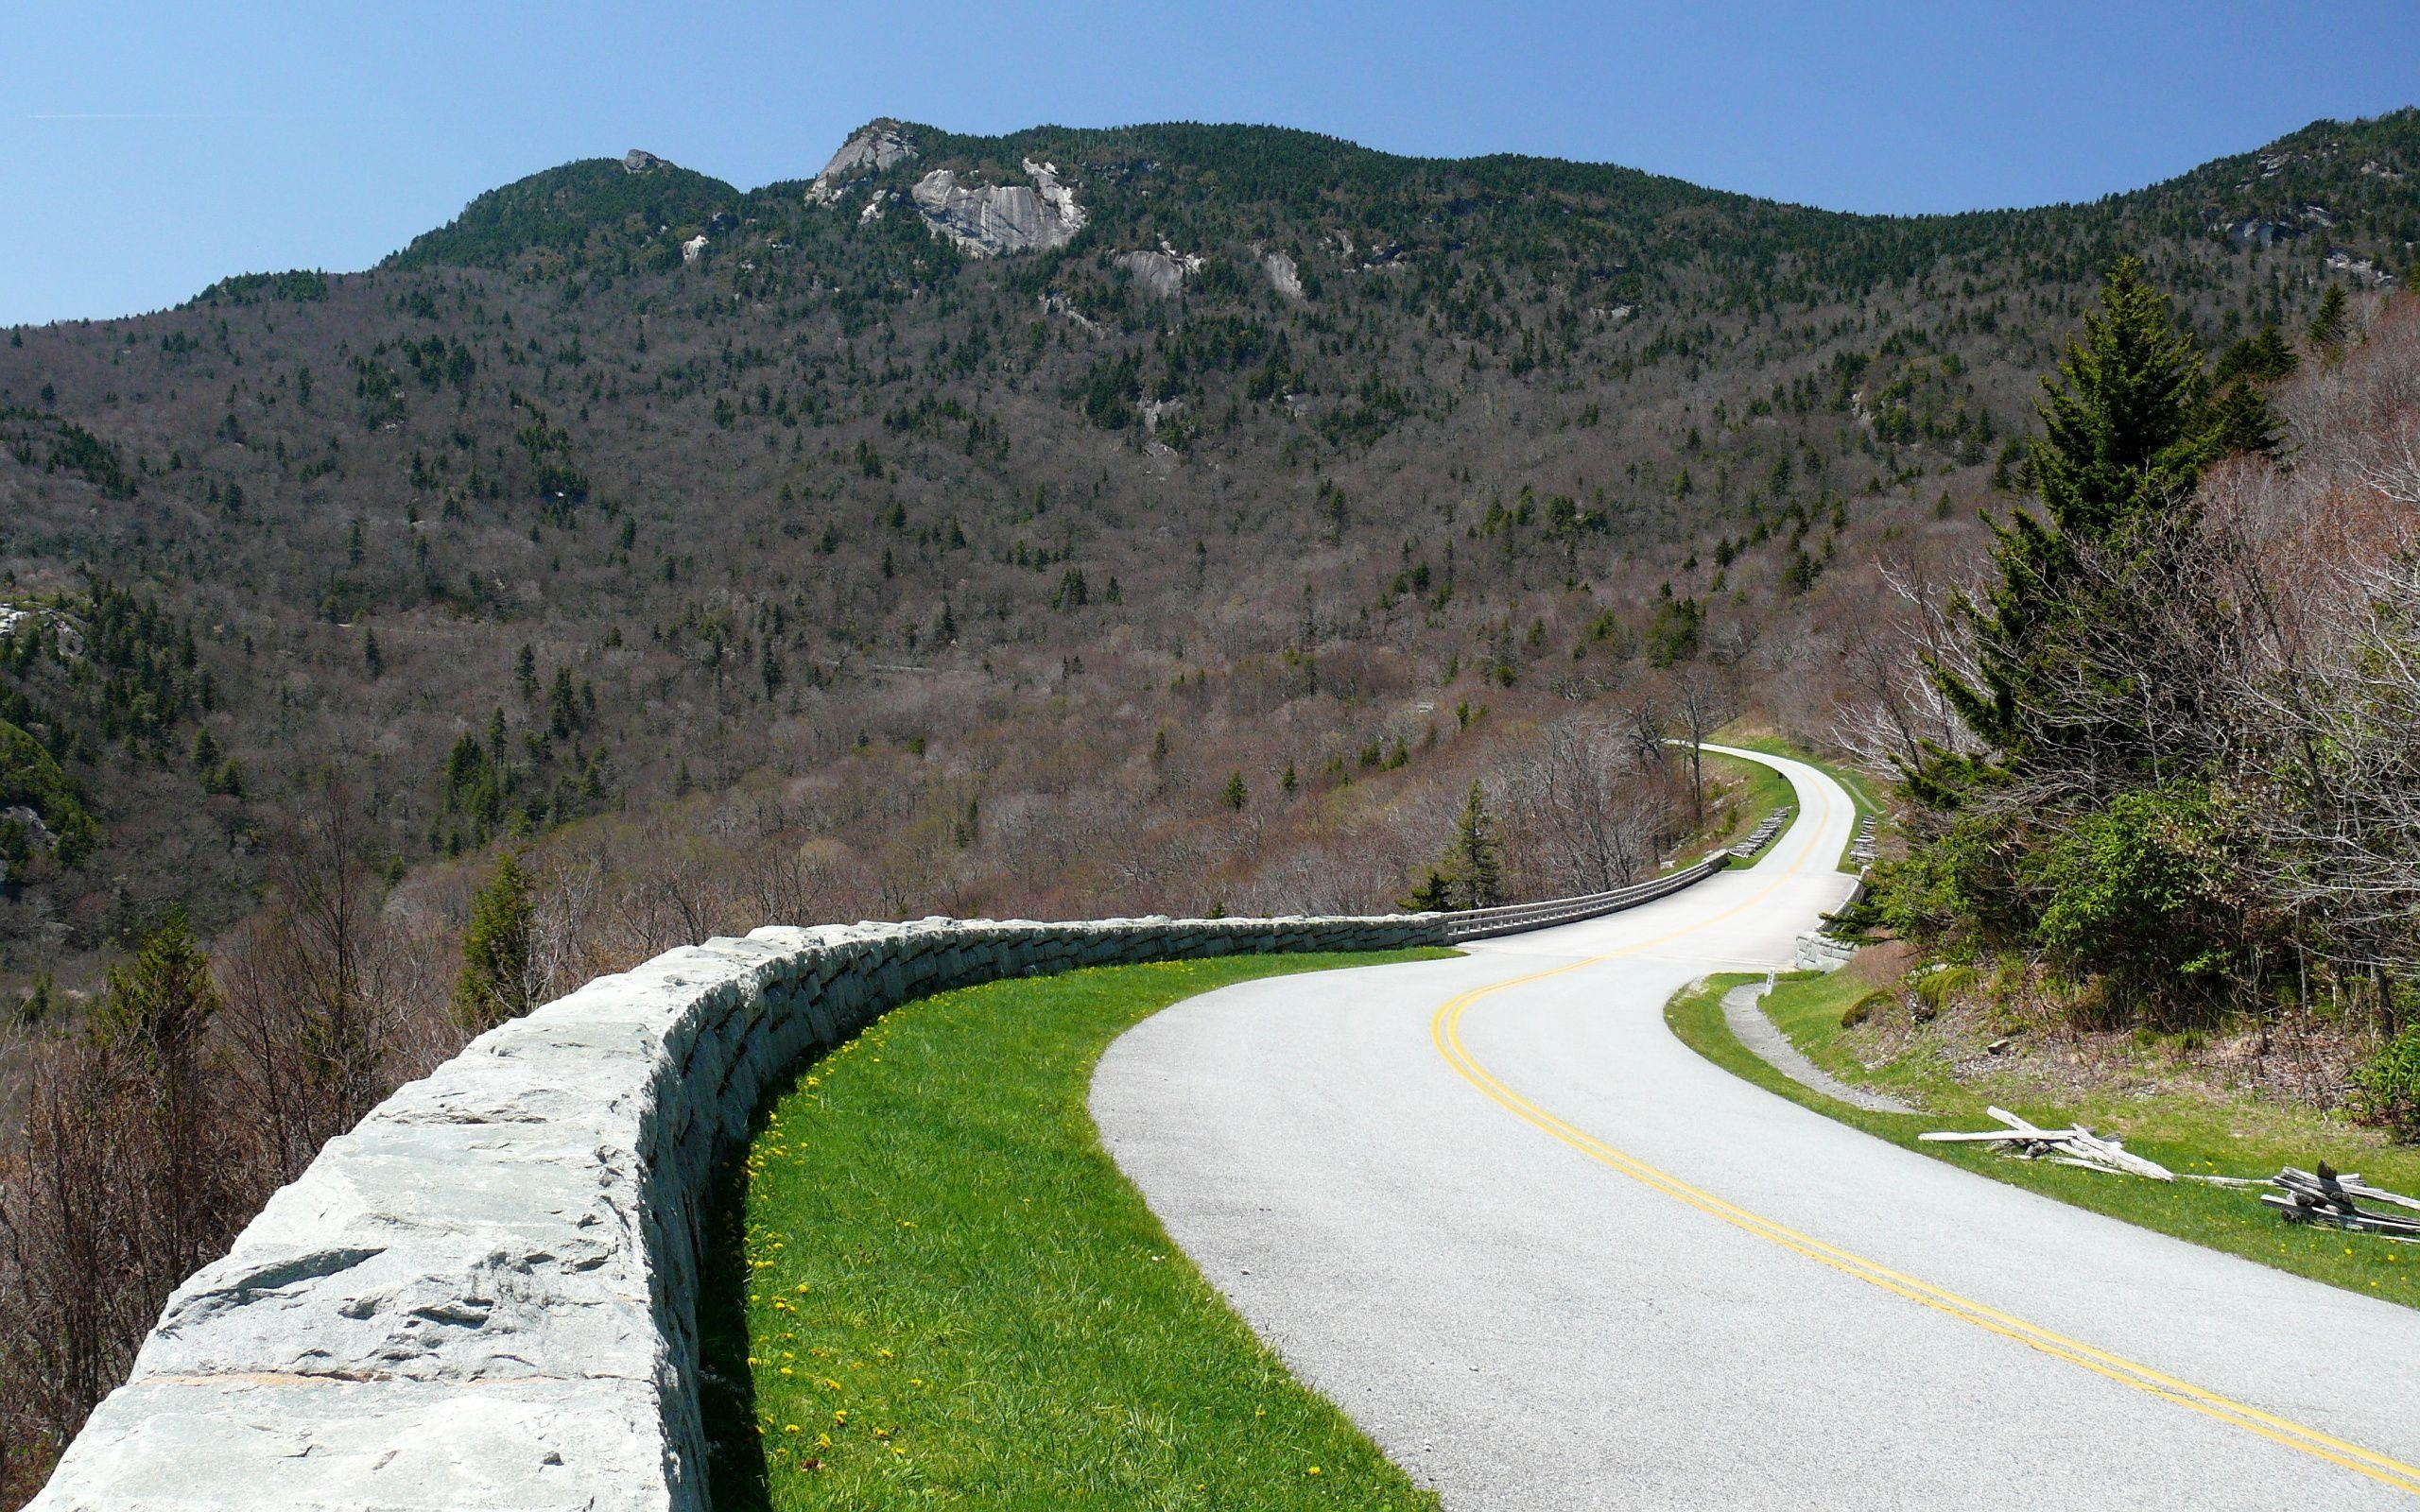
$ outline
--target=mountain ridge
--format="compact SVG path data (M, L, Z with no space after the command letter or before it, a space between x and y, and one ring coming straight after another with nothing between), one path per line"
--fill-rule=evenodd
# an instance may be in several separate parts
M399 876L505 841L605 833L760 780L803 792L782 843L844 847L857 911L1363 906L1386 902L1431 842L1407 816L1507 762L1572 710L1662 698L1677 676L1805 712L1874 592L1878 553L1972 551L1976 513L2021 491L2032 396L2112 257L2138 251L2211 349L2409 266L2420 112L2323 126L2101 204L1907 219L1788 208L1627 170L1508 156L1429 163L1291 129L1179 125L968 137L891 122L914 149L745 192L653 156L584 160L503 185L371 271L230 277L169 313L12 331L0 360L0 604L72 614L139 594L146 638L121 645L127 691L47 649L0 672L9 709L91 801L101 837L91 860L17 868L0 911L0 976L93 959L172 898L221 928L258 896L266 829L320 771L351 771ZM1046 215L1046 176L1072 186L1083 223ZM972 256L961 238L1014 232L1038 249ZM1270 807L1226 807L1233 776Z
M2420 108L2407 108L2348 122L2322 118L2255 149L2216 158L2151 183L2085 199L1945 212L1903 214L1845 211L1724 190L1616 163L1513 152L1443 158L1392 153L1304 129L1177 121L1086 129L1043 124L996 136L968 135L891 117L877 117L851 134L842 148L885 127L919 145L914 159L935 166L954 161L1002 170L1034 152L1115 167L1123 165L1101 155L1157 146L1173 156L1221 140L1322 158L1330 171L1351 166L1368 178L1385 170L1402 178L1462 175L1480 184L1502 173L1549 177L1563 192L1606 194L1617 188L1651 188L1668 198L1677 193L1702 206L1888 225L1928 226L2109 208L2189 194L2214 200L2213 187L2232 180L2238 197L2275 179L2291 161L2345 150L2344 137L2357 138L2366 163L2377 163L2379 153L2409 153L2420 137ZM628 180L669 176L684 190L671 217L694 232L718 213L739 215L797 197L819 179L783 178L748 190L651 155L649 174L631 175L618 159L584 159L536 172L475 197L455 221L424 233L376 266L422 266L449 260L441 249L465 237L469 222L492 223L522 211L528 197L578 178L600 189L614 187L614 169ZM2268 194L2238 198L2229 223L2295 213L2291 180ZM609 214L635 198L626 193L590 212ZM533 228L529 247L547 243ZM889 165L855 177L879 177ZM2420 238L2407 228L2404 244Z

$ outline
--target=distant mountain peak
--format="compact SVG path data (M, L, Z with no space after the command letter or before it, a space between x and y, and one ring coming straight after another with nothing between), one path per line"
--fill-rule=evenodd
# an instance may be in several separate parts
M826 205L838 201L852 180L887 169L897 163L919 155L918 148L902 123L888 117L874 119L850 136L818 174L807 191L809 199Z

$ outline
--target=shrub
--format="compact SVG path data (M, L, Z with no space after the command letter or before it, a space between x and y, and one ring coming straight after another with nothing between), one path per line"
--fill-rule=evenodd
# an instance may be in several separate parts
M1890 1003L1890 993L1878 989L1865 994L1854 1002L1843 1011L1840 1022L1843 1028L1855 1028L1868 1022L1876 1012Z
M2100 977L2121 1016L2138 1004L2157 1010L2186 1008L2207 1001L2238 966L2247 947L2245 921L2230 894L2230 842L2221 812L2200 789L2181 787L2121 793L2102 811L2081 818L2033 863L2031 879L2046 898L2033 936L2057 966L2081 978Z
M2420 1143L2420 1022L2407 1026L2351 1077L2358 1111L2364 1119L2386 1126L2399 1142Z

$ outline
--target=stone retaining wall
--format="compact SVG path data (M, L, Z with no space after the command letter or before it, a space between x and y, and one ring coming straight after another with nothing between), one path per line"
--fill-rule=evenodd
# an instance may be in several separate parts
M123 1386L95 1410L33 1512L699 1512L706 1503L697 1379L696 1270L713 1169L746 1132L765 1088L811 1052L840 1042L888 1008L915 996L995 979L1100 965L1274 951L1372 951L1443 942L1444 915L1358 919L1011 923L977 921L769 929L667 953L491 1031L428 1077L401 1089L272 1198L226 1256L178 1289Z

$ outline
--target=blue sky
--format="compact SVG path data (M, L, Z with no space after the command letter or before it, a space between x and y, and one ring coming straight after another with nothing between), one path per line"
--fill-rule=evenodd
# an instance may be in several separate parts
M478 191L568 159L645 148L744 186L811 174L855 124L887 113L970 131L1178 118L1283 123L1409 153L1460 155L1507 150L1620 163L1715 186L1842 209L1913 212L2043 202L2132 188L2309 123L2420 103L2420 7L2201 3L1769 5L1241 3L692 4L146 5L9 0L0 34L0 323L123 314L179 301L224 272L305 266L357 269L448 217Z

